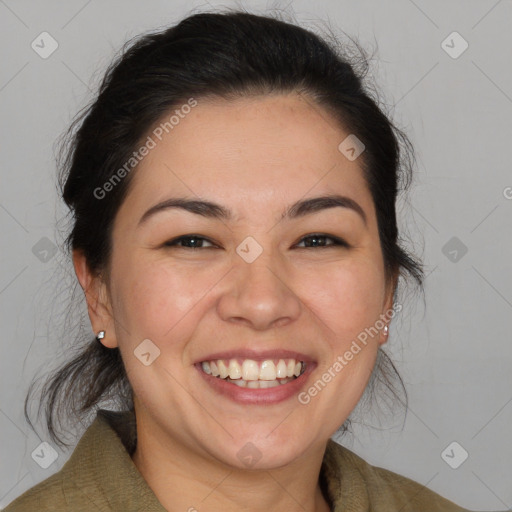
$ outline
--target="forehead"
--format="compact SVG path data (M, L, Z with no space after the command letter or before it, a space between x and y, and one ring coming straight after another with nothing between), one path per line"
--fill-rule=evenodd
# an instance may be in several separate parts
M229 206L240 218L251 212L282 210L282 206L305 196L326 193L339 193L352 197L368 209L372 208L370 195L360 167L361 160L350 161L339 151L338 146L349 134L325 110L303 95L290 94L251 97L229 101L222 99L198 99L196 106L173 118L173 124L168 122L174 111L167 114L147 132L153 147L138 165L126 200L132 212L174 195L208 198Z

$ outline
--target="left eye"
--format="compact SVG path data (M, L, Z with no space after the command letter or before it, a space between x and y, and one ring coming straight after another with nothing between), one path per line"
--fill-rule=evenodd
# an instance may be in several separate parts
M320 234L313 234L302 238L298 245L304 241L307 241L302 248L324 247L341 246L348 247L347 243L341 239L337 237ZM334 243L325 243L329 240Z

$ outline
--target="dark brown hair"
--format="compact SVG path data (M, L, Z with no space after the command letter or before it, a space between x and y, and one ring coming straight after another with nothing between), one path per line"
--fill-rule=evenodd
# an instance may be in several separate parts
M81 249L91 271L108 275L113 221L129 189L136 168L108 192L108 200L100 200L94 192L111 178L126 162L154 124L171 111L191 98L219 97L227 100L264 94L298 92L329 113L347 130L363 142L366 148L360 160L376 209L380 241L387 277L410 275L421 287L423 275L421 265L400 245L395 208L397 194L409 186L414 151L407 137L390 120L363 84L369 65L363 50L356 44L361 57L349 56L342 47L303 28L275 17L255 15L239 11L229 11L222 13L197 13L164 30L140 36L126 44L121 53L107 70L94 101L78 115L68 131L59 177L62 196L72 215L72 227L66 240L66 250ZM78 420L95 409L102 400L113 400L120 409L133 409L133 397L119 350L106 348L88 334L74 358L56 371L43 387L39 409L45 407L47 425L52 439L61 446L66 445L56 432L56 420L73 417ZM402 381L389 357L380 349L368 390L380 383L402 402L407 398ZM32 426L27 409L32 386L25 402L25 417ZM347 430L348 419L341 430Z

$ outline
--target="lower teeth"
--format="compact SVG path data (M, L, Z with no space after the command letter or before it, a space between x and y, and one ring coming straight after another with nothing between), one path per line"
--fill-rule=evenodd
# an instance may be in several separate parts
M246 381L242 379L237 379L233 380L228 377L222 380L224 380L240 387L245 387L253 389L259 389L275 387L281 385L283 385L297 378L296 377L279 379L280 380L273 380L269 381L261 380Z

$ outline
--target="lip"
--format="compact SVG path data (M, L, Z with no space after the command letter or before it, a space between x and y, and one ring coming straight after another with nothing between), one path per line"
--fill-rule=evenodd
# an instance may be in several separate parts
M195 365L200 364L205 361L210 361L236 359L240 360L247 359L251 359L257 361L261 361L275 359L294 359L298 361L304 361L308 366L316 362L312 358L304 354L298 352L278 349L262 351L257 351L249 349L242 350L235 350L219 352L211 354L195 361Z
M201 362L198 362L194 365L205 381L214 391L240 404L249 405L268 405L280 403L298 394L303 387L305 387L309 377L316 367L316 363L307 358L308 362L305 371L298 377L291 382L270 388L256 389L239 387L224 380L205 373L201 367ZM278 357L293 358L293 355L283 356L284 351L275 351L266 353L263 359L270 359L272 354L279 354ZM213 359L220 359L227 358L224 352L221 357L214 356ZM240 356L241 352L237 351L235 356ZM301 354L295 358L303 357ZM249 356L244 356L244 358L252 358ZM262 358L255 358L256 361Z

